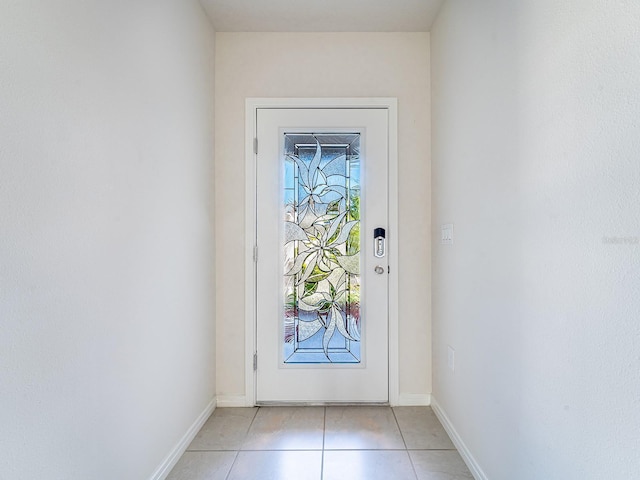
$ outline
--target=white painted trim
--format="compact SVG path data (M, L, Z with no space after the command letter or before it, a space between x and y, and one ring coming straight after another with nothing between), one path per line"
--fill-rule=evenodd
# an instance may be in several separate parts
M257 135L257 112L258 104L251 101L253 99L247 99L245 109L245 190L245 336L245 398L246 406L255 406L256 398L256 377L253 367L253 356L256 350L256 294L257 290L256 283L257 272L254 260L254 247L257 241L256 213L257 209L256 186L256 155L254 151L254 140Z
M214 398L203 411L160 465L149 479L152 480L164 480L169 474L186 450L192 441L216 408L216 399Z
M398 239L398 118L396 98L247 98L245 106L245 294L245 406L254 406L256 401L256 377L253 368L253 357L256 347L256 268L253 258L256 239L256 195L255 188L256 156L254 152L254 139L256 135L256 117L258 108L387 108L389 116L389 233L388 250L390 271L389 289L389 403L393 406L399 405L399 353L398 314L399 310Z
M431 394L402 394L402 392L399 396L397 406L429 406L431 403Z
M388 327L389 343L388 349L389 361L389 402L391 406L398 405L400 400L399 373L399 239L398 202L399 198L398 171L398 122L397 99L388 99L389 132L388 173L389 177L388 190L389 199L388 206L389 235L388 242L388 250L390 271L389 276L389 323Z
M233 396L221 395L217 397L217 406L221 408L232 407L243 407L250 406L251 402L248 402L247 396Z
M488 480L488 478L463 440L456 430L446 413L438 403L435 397L432 394L431 399L431 407L450 437L473 476L477 480Z

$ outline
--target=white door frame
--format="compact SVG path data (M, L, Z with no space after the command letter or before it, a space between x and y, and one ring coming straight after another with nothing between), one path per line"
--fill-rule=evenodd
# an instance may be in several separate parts
M246 102L245 129L245 275L245 406L256 406L256 374L253 361L257 343L256 336L257 327L256 296L257 289L256 277L255 246L257 242L256 214L257 210L256 189L256 165L255 140L257 133L257 108L384 108L388 110L389 130L388 174L389 178L389 225L387 254L390 269L389 278L389 321L388 325L389 357L389 403L393 406L398 405L399 395L398 290L398 211L397 98L247 98Z

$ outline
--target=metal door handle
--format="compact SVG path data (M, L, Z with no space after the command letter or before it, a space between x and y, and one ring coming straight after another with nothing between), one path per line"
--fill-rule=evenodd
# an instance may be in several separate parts
M379 275L384 273L384 267L380 265L377 265L374 269L375 273L379 274Z

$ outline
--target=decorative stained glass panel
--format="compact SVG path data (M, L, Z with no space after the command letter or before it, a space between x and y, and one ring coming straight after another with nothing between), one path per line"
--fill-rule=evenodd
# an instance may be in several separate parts
M284 262L284 362L289 364L328 363L360 363L360 184L360 133L284 133L285 184L284 195Z

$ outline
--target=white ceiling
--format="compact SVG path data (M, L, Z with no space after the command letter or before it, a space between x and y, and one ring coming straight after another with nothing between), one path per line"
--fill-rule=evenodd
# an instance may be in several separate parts
M423 32L429 31L439 9L444 0L200 0L213 22L216 31L225 32Z

